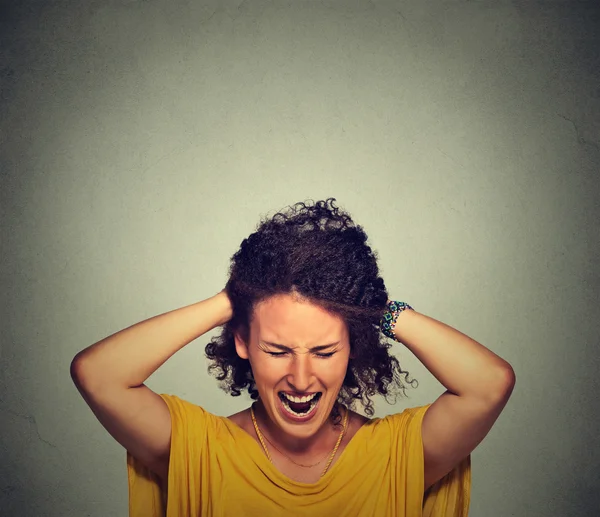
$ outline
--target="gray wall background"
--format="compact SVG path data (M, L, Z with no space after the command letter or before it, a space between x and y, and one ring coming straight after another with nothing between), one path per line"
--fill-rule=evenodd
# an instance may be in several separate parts
M593 516L600 510L600 428L597 408L600 322L599 275L600 10L596 2L388 1L289 2L257 0L37 1L0 2L1 158L1 392L0 513L10 517L127 515L125 453L94 418L68 377L70 360L80 349L134 322L210 296L223 287L230 257L263 216L298 200L336 197L370 236L391 295L475 338L512 363L517 374L517 389L494 429L473 455L472 517ZM248 398L228 398L206 372L205 336L174 356L147 382L155 391L177 394L223 416L248 406ZM413 357L398 345L396 353L421 386L392 406L377 400L377 417L434 400L443 389Z

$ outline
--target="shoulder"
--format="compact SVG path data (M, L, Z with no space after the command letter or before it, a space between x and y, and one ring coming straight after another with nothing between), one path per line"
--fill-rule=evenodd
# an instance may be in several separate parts
M406 408L399 412L387 415L382 419L397 423L400 422L412 422L417 421L422 419L430 405L432 404L428 404L423 406L418 406Z
M234 423L238 427L242 429L248 433L248 434L253 435L254 431L253 425L250 414L250 407L232 415L224 418L225 423L228 421Z
M205 425L217 417L213 414L207 411L202 407L192 402L179 397L175 395L161 393L160 396L165 402L169 410L173 426L192 425L196 425L201 424Z
M380 429L386 429L391 433L397 435L415 434L416 432L420 437L422 424L424 416L431 404L407 408L399 412L391 414L378 419L374 419Z
M186 411L200 411L205 412L205 410L200 406L192 402L172 394L160 393L159 395L166 403L170 407L180 409Z
M348 439L351 439L354 435L360 429L365 425L366 425L373 421L367 417L349 409L348 424L347 433Z

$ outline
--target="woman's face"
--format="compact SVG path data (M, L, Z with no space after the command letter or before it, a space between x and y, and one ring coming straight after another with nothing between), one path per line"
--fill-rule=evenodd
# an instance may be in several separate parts
M320 307L292 295L276 295L256 305L250 327L248 342L244 341L236 334L236 351L241 358L249 360L260 398L271 421L285 433L298 439L307 438L315 434L327 421L345 377L350 355L350 346L347 326L341 317L330 314Z

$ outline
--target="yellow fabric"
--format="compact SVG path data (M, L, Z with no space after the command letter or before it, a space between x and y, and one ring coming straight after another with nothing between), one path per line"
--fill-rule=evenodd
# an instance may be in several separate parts
M408 409L401 413L368 421L355 435L332 467L316 484L297 483L281 473L269 462L259 444L247 433L227 418L214 415L191 403L174 396L162 394L171 412L172 428L168 489L161 488L158 477L127 452L130 517L365 517L467 517L471 482L470 456L423 495L424 482L423 453L421 433L422 418L429 406Z

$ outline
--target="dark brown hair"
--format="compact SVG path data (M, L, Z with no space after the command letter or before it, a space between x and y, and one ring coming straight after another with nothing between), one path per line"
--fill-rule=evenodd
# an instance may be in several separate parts
M297 203L261 222L256 231L243 241L239 249L232 257L229 278L225 288L233 306L233 317L222 329L221 333L205 347L206 356L212 361L208 371L216 374L222 388L234 396L239 396L246 387L252 399L257 399L258 395L249 362L239 357L235 351L234 332L239 331L246 340L253 311L257 303L274 295L297 293L303 298L343 318L348 326L352 356L337 401L353 408L356 400L360 401L367 415L373 416L372 395L383 395L389 402L389 396L405 390L401 377L412 386L416 381L408 379L408 372L402 370L397 359L389 353L390 345L380 331L379 325L388 297L383 279L379 276L376 255L366 243L367 236L361 227L353 223L350 216L335 205L335 197L322 201Z

